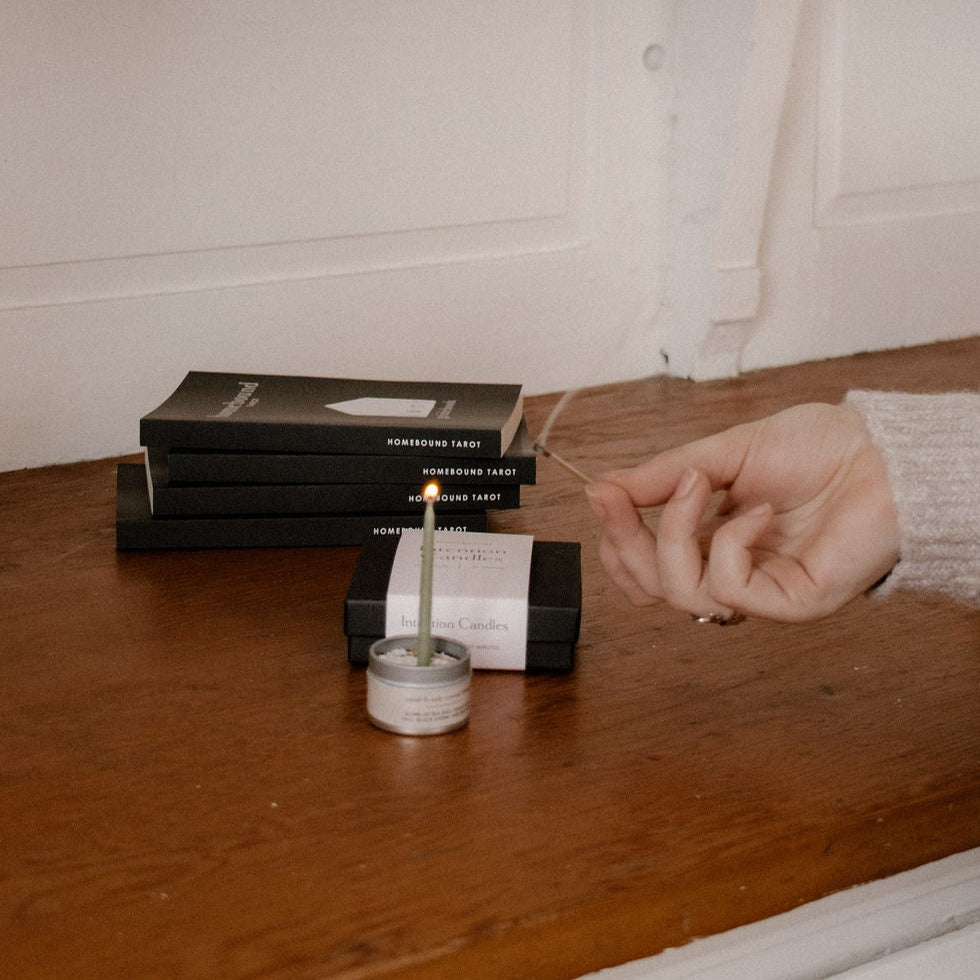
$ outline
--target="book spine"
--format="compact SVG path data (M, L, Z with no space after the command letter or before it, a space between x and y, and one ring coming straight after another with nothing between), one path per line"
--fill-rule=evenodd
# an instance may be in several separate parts
M360 546L380 537L399 537L403 530L422 526L410 515L351 515L342 516L284 518L148 519L144 522L117 520L116 550L167 550L233 548ZM457 515L437 521L439 528L463 531L485 531L488 525L486 513Z
M434 478L444 485L527 485L536 482L536 458L532 456L492 460L436 459L427 457L332 455L320 454L188 452L160 450L163 460L160 485L201 484L259 484L382 483L420 486Z
M421 515L423 504L419 485L352 484L286 485L167 486L161 487L153 484L150 496L154 517L192 516L365 513L412 513L417 507ZM520 486L446 487L436 502L437 512L450 513L492 509L514 509L520 507Z
M441 456L456 458L501 458L502 451L500 431L483 428L461 428L432 429L351 423L344 425L299 424L286 422L237 424L230 422L143 418L140 422L140 445L243 451L267 451L323 453L362 455Z
M120 550L270 547L359 546L373 540L398 538L404 529L421 527L423 513L358 515L308 515L264 517L237 517L154 518L150 511L144 467L137 464L120 464L117 468L116 518L116 548ZM443 529L465 531L486 531L488 522L486 511L437 516L437 526Z

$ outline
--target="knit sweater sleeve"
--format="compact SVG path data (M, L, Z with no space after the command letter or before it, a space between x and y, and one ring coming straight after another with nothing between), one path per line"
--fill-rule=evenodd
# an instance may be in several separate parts
M884 595L900 589L940 592L973 606L980 604L980 393L912 394L853 390L844 401L861 413L885 461L900 526L900 559L877 593Z

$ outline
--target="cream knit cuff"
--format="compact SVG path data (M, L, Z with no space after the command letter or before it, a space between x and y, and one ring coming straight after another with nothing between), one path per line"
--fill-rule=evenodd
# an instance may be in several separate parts
M980 393L911 394L855 390L848 393L844 401L861 413L885 461L900 525L900 559L877 593L883 595L901 589L941 592L974 606L980 603Z

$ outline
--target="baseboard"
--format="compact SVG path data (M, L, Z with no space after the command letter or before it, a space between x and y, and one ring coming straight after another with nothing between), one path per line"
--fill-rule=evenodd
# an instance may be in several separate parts
M736 977L757 980L925 980L973 980L980 960L980 847L896 876L843 891L779 916L666 951L658 955L588 975L591 980L729 980Z

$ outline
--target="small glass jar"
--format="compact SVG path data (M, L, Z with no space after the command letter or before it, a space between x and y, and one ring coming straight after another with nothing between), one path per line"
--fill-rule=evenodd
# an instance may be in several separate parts
M440 734L461 728L467 724L469 716L471 667L469 649L463 644L444 637L432 636L433 656L430 665L420 666L415 660L414 650L417 640L416 636L394 636L375 641L370 647L367 674L367 709L369 720L379 728L399 734L412 735Z

